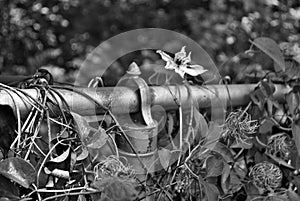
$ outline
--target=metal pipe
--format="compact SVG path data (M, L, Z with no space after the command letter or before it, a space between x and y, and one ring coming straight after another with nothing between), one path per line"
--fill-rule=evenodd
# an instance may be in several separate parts
M176 109L178 106L175 99L180 100L181 105L189 104L192 98L198 104L200 108L208 108L212 106L211 101L218 100L225 106L229 106L229 101L232 106L241 106L246 104L251 100L249 95L257 85L251 84L240 85L217 85L195 86L191 86L190 88L192 95L189 93L189 89L185 85L171 86L154 86L150 87L151 99L151 105L159 105L168 110ZM138 93L127 87L104 87L102 88L75 88L83 93L85 93L98 101L102 105L111 109L115 113L130 113L139 111L140 107ZM99 107L92 101L76 92L63 89L58 90L73 111L79 114L86 116L98 115L102 114L106 111ZM24 117L30 110L32 106L28 103L28 99L25 95L13 93L9 93L5 90L0 90L0 104L9 105L16 111L15 103L20 110L21 116ZM285 96L291 89L290 87L283 85L275 85L275 90L273 97L279 101L283 100ZM23 92L29 95L34 99L38 100L38 91L35 89L22 89ZM55 98L62 102L59 96Z

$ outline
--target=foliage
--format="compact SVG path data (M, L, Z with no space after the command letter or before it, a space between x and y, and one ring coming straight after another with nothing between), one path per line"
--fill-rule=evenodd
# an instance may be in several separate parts
M249 66L248 60L263 61L258 57L249 57L243 54L237 56L249 46L249 39L253 40L258 37L265 36L280 42L299 42L299 2L294 0L281 1L273 0L256 0L252 1L240 0L216 0L210 1L200 0L170 0L160 1L144 0L140 1L132 0L125 1L119 0L94 1L86 0L81 1L75 0L55 0L50 2L45 0L36 0L32 1L26 0L2 0L0 4L0 27L1 31L0 38L1 51L0 56L0 66L1 72L20 74L33 74L38 67L48 65L65 69L65 71L59 71L55 78L62 79L61 73L67 76L63 81L74 81L74 73L88 53L103 41L120 33L138 28L154 27L168 29L185 34L200 44L214 59L223 74L229 74L237 82L244 80L242 74L249 73L258 68L269 68L270 62L262 64L258 62ZM119 65L115 65L114 72L122 74L133 58L139 65L149 60L154 62L158 57L145 57L140 54L134 53L118 61Z
M291 61L298 65L297 52L292 44L283 49L269 38L259 38L253 41L254 45L248 52L255 51L255 55L266 54L273 60L274 67L257 84L257 86L250 95L251 101L246 107L234 108L228 112L225 122L221 125L208 114L202 114L193 102L187 107L183 107L178 103L178 111L167 111L165 127L158 134L158 158L156 166L161 168L146 174L143 181L139 172L121 154L122 146L114 139L121 138L137 153L118 120L110 110L88 95L75 89L57 85L50 85L51 76L43 70L19 86L38 90L39 100L33 99L21 90L1 84L1 89L11 94L16 94L32 105L33 109L23 119L17 111L17 127L13 126L14 122L2 121L1 128L14 128L17 134L9 141L0 140L0 146L2 153L0 164L0 175L1 199L10 200L20 199L25 200L35 199L40 200L60 199L73 200L83 199L88 200L138 200L147 197L160 200L206 200L210 201L221 200L298 200L300 195L299 159L300 155L299 138L299 74L290 74ZM58 89L71 90L89 99L106 111L102 119L90 123L85 117L71 111L69 107L59 94ZM285 99L277 100L274 96L278 86L290 87ZM172 83L178 78L171 73L167 79L165 87L176 86ZM185 76L182 83L192 95L190 88L194 83ZM2 112L13 113L3 105ZM131 68L136 71L137 65L132 63ZM277 67L284 64L285 68Z
M256 83L256 88L250 95L250 102L246 107L232 108L228 111L224 125L212 120L210 114L199 110L193 101L186 109L180 103L180 98L173 96L179 110L168 111L165 118L166 124L159 134L158 143L157 165L161 167L158 171L146 174L146 181L142 181L129 162L120 155L116 138L122 138L126 143L130 142L120 123L110 110L88 95L72 88L52 85L52 75L41 71L19 85L22 88L32 88L36 90L39 98L35 100L21 90L0 84L1 90L20 97L30 104L33 108L25 117L21 117L17 107L15 114L6 106L0 106L0 200L139 200L146 196L159 200L300 200L300 162L300 125L299 106L300 96L299 79L300 75L299 20L299 3L293 0L281 1L270 0L260 1L192 1L116 1L86 1L67 0L43 1L14 0L12 1L0 1L0 46L0 66L2 71L20 74L31 74L42 65L51 64L50 69L65 68L57 74L68 74L78 68L78 62L94 47L111 36L131 29L145 27L159 27L178 31L187 34L208 50L220 67L221 73L231 75L233 83ZM90 123L85 117L71 111L58 90L71 90L89 99L106 112L102 119ZM117 61L123 70L133 60L140 64L156 64L158 54L145 50L149 58L142 57L145 52L135 53ZM179 72L184 79L182 83L191 94L190 85L199 85L199 81L194 78L188 80L190 57L185 55L180 59L180 65L171 67ZM167 88L171 86L177 87L174 74L165 74L161 71L155 71L154 80L161 75L169 77L163 84ZM279 85L291 88L284 98L279 101L274 98ZM159 51L169 64L176 65L176 58ZM201 66L197 65L196 73L201 74L203 70ZM183 73L177 69L185 64ZM99 82L103 85L103 79L98 77Z

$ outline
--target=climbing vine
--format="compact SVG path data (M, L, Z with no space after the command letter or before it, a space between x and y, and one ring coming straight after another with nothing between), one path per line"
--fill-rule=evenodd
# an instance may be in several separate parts
M257 81L254 88L249 95L249 105L236 107L231 105L230 97L224 121L214 120L210 112L202 108L191 99L187 106L182 104L181 87L193 97L192 87L208 88L204 81L201 85L193 79L208 71L202 66L192 63L191 56L183 48L173 56L160 50L156 51L166 63L165 71L158 71L148 79L155 80L162 77L166 80L164 86L170 93L178 109L165 111L165 115L152 115L160 128L157 137L156 157L150 166L155 166L155 171L150 171L135 144L127 133L126 127L109 107L103 105L97 100L83 91L67 86L53 85L52 75L44 70L40 70L33 76L23 81L16 87L0 84L1 91L11 97L13 105L0 105L0 200L141 200L145 198L160 200L248 200L300 200L300 179L299 175L300 167L299 158L300 152L299 91L299 61L300 49L298 44L283 43L279 45L269 38L257 38L251 42L251 48L242 54L254 57L261 54L272 58L274 69L261 69L248 76ZM60 91L70 91L93 103L105 112L93 120L74 112ZM120 142L126 144L126 148L136 160L138 165L131 159L124 157L124 151L120 147ZM17 103L20 99L32 108L25 113L21 111ZM136 76L140 73L136 64L132 64L128 72L132 76ZM90 87L98 87L99 82L103 85L101 78L96 78L91 82ZM30 89L36 94L35 98L23 89ZM286 90L283 97L278 97L278 90ZM230 95L230 82L224 81ZM181 83L172 84L179 76ZM139 166L143 174L136 172Z

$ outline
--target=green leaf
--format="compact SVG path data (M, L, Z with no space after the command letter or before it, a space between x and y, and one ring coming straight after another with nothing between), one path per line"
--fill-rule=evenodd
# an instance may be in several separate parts
M196 124L194 128L196 129L194 130L200 130L201 136L202 137L206 136L208 132L208 125L205 119L202 114L198 111L196 107L193 108L194 113L194 117L195 121ZM199 141L199 138L198 140L197 136L195 140Z
M270 57L275 61L277 65L274 65L276 73L277 72L285 71L285 64L283 55L281 52L280 48L275 41L269 38L265 37L260 37L251 42L258 48Z
M221 136L222 132L222 128L218 123L211 121L209 124L209 129L207 133L206 139L206 143L203 145L208 149L213 150L213 149L218 142Z
M246 183L245 187L247 195L247 201L255 200L257 201L261 201L264 199L258 199L256 198L260 196L260 192L258 188L252 183L254 182L249 182L247 183Z
M272 132L272 127L276 124L269 118L265 118L261 123L261 124L259 128L259 133L264 134L266 134ZM258 135L259 139L261 139L260 135L259 137ZM263 134L262 136L264 136ZM266 141L265 143L267 143Z
M250 97L254 104L255 103L261 109L259 110L263 110L265 104L268 98L272 96L272 95L275 91L275 85L269 82L262 81L260 85L254 91L250 93Z
M268 153L264 153L271 158L280 165L284 166L291 169L294 169L294 167L290 165L282 159Z
M91 127L85 118L73 112L71 113L76 124L78 129L80 138L84 145L89 148L94 149L98 149L105 145L109 137L104 129L100 127L97 129Z
M80 115L76 113L72 112L71 111L71 115L72 115L76 125L78 129L79 135L80 138L83 143L88 136L91 130L91 128L86 119Z
M289 60L285 62L286 66L285 76L286 75L289 81L291 79L296 79L300 77L300 71L299 64L295 63L296 62L292 60L292 61Z
M295 120L292 124L292 132L294 141L298 151L298 155L300 156L300 119Z
M219 192L218 188L214 185L205 181L204 180L201 176L199 176L199 180L202 185L203 185L206 197L207 197L207 201L217 201L220 193Z
M294 55L293 59L300 64L300 54L299 54L295 56Z
M158 154L160 162L163 168L166 170L168 169L169 164L172 154L170 150L163 148L162 148L158 150Z
M230 166L226 163L224 163L224 165L221 178L221 184L222 190L223 190L226 195L229 189L229 184L228 179L231 171Z
M275 87L273 83L271 82L267 82L263 81L261 82L261 86L260 88L265 95L266 97L270 97L275 91Z
M88 148L98 149L105 145L106 144L109 137L106 132L103 128L99 128L98 130L90 132L89 137L85 139L85 143L86 143Z
M234 157L232 153L228 147L222 143L221 142L217 142L213 149L213 151L217 152L218 153L223 156L224 159L227 163L234 162Z
M19 197L19 191L17 187L17 186L14 185L10 180L6 178L1 175L0 176L0 199L5 198L10 199L17 200L21 199Z
M286 99L288 106L289 113L294 117L296 115L297 111L297 110L299 107L299 93L296 93L292 91L291 92L287 94Z
M294 191L289 190L288 192L287 190L287 194L290 201L299 201L300 200L300 196Z
M236 148L251 149L253 146L253 142L252 142L253 140L252 139L248 139L244 141L235 142L229 147L232 148Z
M206 167L207 173L207 177L213 177L220 176L222 174L224 165L223 161L221 156L213 155L209 157L208 157L206 161Z
M14 157L12 158L7 158L0 162L0 174L28 189L30 185L35 181L36 177L36 171L34 167L29 163L23 159L21 158Z
M240 179L235 172L231 172L230 175L230 185L231 193L234 193L240 190L243 185L243 184Z
M109 201L107 200L120 201L127 201L136 200L138 195L138 193L136 189L135 188L136 184L133 180L123 179L120 178L115 176L116 177L106 177L100 180L96 180L90 185L94 188L102 192L100 193L92 194L92 200Z
M246 176L247 177L248 168L246 163L243 157L239 157L241 158L238 158L235 162L233 166L233 171L239 178L243 180Z

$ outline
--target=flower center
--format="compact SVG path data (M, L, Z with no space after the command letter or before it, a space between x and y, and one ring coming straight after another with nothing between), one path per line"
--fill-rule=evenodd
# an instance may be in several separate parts
M173 61L177 64L175 65L179 65L178 66L182 65L182 59L178 58Z

